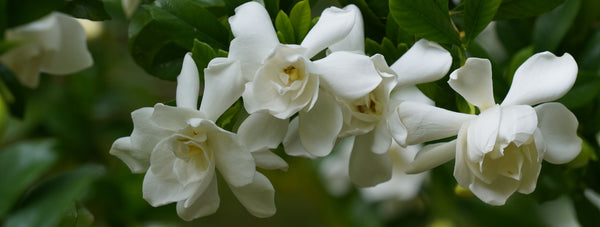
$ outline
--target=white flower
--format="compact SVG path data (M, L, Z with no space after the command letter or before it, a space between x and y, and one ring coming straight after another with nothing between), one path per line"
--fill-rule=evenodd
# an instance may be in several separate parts
M470 189L475 195L485 202L494 205L502 205L510 195L516 191L527 194L534 191L543 160L556 164L569 162L577 156L581 149L581 140L576 134L578 123L574 115L562 104L549 102L533 107L537 104L561 98L572 86L577 74L577 65L569 53L559 58L548 52L536 54L523 63L515 73L510 90L501 105L495 104L492 89L491 63L486 59L469 58L465 65L452 73L448 82L452 88L482 112L478 115L461 114L430 106L412 102L403 102L398 109L399 117L409 133L395 136L400 143L416 144L458 135L457 139L450 142L427 145L420 151L411 167L409 172L418 172L429 169L455 158L454 175L460 186Z
M178 77L178 83L176 99L177 108L158 104L151 108L141 108L132 113L134 129L130 137L119 138L112 146L110 153L120 158L136 173L146 172L143 185L143 196L151 205L156 206L177 202L177 211L180 217L189 220L215 213L219 205L216 175L216 169L220 172L234 194L250 213L259 217L266 217L275 214L274 189L266 177L255 171L255 161L250 151L239 142L236 134L224 130L215 125L216 118L209 118L206 113L197 110L199 83L198 72L190 54L186 54L181 73ZM262 164L283 168L280 162L267 160ZM207 107L203 101L202 106Z
M5 34L6 41L14 41L19 45L0 56L0 62L8 66L18 77L21 83L29 87L37 87L39 78L38 79L39 72L61 75L71 74L91 66L93 62L91 55L88 51L86 42L85 31L77 20L69 16L62 13L55 12L31 23L7 30Z
M581 226L578 221L575 209L572 200L566 196L562 196L554 200L545 202L541 204L539 209L540 215L546 226L553 227L577 227Z

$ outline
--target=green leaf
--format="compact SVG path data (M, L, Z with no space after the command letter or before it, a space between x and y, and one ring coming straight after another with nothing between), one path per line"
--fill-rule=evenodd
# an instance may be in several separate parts
M296 44L296 40L294 30L294 28L288 16L281 10L280 10L275 20L275 26L277 30L278 37L279 37L279 33L281 37L279 41L284 44Z
M24 116L25 108L25 89L16 76L13 72L4 65L0 63L0 94L2 99L8 104L10 111L13 116L21 118Z
M600 73L595 72L579 71L577 77L576 81L572 89L560 99L558 101L564 104L567 108L571 109L575 109L583 107L588 104L595 100L600 92Z
M468 45L492 20L495 16L496 12L502 1L500 0L464 0L464 23L465 37L463 41Z
M194 44L191 53L192 51L192 57L198 69L199 74L201 83L204 83L204 70L202 69L206 68L211 60L216 57L216 54L214 50L211 46L205 43L198 40L194 40Z
M7 3L7 28L10 28L27 23L37 20L64 6L66 0L45 0L41 1L37 0L9 0Z
M440 43L461 45L459 35L453 26L450 19L447 0L434 0L430 1L418 0L390 0L389 4L390 8L390 13L400 27L408 32L432 41Z
M66 2L66 5L59 11L72 15L73 17L87 19L94 21L98 21L109 20L111 19L110 15L106 12L103 1L99 0L74 0Z
M566 0L503 0L493 20L506 20L511 19L528 18L550 11L561 4Z
M290 13L289 20L293 26L294 34L295 32L295 37L298 42L302 41L308 32L311 26L311 11L309 3L307 0L305 0L297 3L292 9Z
M548 51L555 51L567 33L568 30L572 25L581 4L581 0L567 0L564 4L547 13L540 16L535 23L533 33L533 44L535 52Z
M594 32L594 33L589 40L582 50L583 50L578 60L579 66L581 69L593 71L600 72L600 64L597 63L600 62L600 26Z
M217 126L218 126L226 130L234 132L237 131L237 127L239 127L239 123L241 123L242 122L237 120L243 115L248 115L243 107L243 103L241 99L240 99L230 106L216 121Z
M4 33L7 27L8 14L7 13L7 0L0 0L0 40L2 40L4 36ZM1 54L2 54L1 50L0 53Z
M56 155L52 150L55 142L48 140L43 141L27 142L20 143L3 149L0 153L0 166L6 167L0 173L0 203L0 218L10 209L27 187L50 167L57 159Z
M63 214L75 200L79 199L89 188L96 179L103 174L104 168L97 165L85 165L80 168L57 175L50 178L42 183L30 192L28 198L26 198L23 207L7 217L5 224L8 226L35 226L42 227L49 226L54 226L60 221Z
M514 76L514 74L518 68L523 63L530 57L534 54L533 49L533 47L529 46L528 46L517 52L511 59L508 65L507 72L506 70L505 78L508 84L511 84Z
M137 64L150 74L166 80L175 80L180 71L183 58L186 52L192 50L195 39L206 43L214 48L225 49L229 42L229 32L219 21L219 20L206 9L207 3L191 0L170 1L166 0L159 0L150 5L143 5L134 15L130 24L129 31L130 36L129 43L130 53Z

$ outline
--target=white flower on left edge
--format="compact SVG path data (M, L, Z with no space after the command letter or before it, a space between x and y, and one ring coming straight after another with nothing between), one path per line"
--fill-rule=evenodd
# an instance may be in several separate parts
M453 112L435 107L412 102L403 102L398 109L400 118L408 133L398 138L407 144L417 144L457 135L457 139L450 142L427 145L420 151L411 167L409 172L418 172L429 169L455 158L454 175L459 185L470 190L484 202L494 205L503 205L511 194L517 191L526 194L533 192L540 172L542 160L557 164L569 162L580 153L582 140L576 134L578 123L576 118L562 103L548 102L562 97L573 85L577 75L577 66L575 60L568 54L558 57L548 52L533 55L519 67L515 73L511 87L505 99L500 105L495 104L492 89L491 63L486 59L469 58L465 65L452 73L448 82L452 88L468 101L480 109L480 115L472 115Z
M85 32L81 25L74 18L61 13L55 12L31 23L7 30L5 35L6 41L17 42L18 46L12 49L0 56L0 62L7 65L11 70L15 72L21 83L29 87L37 87L39 78L38 79L39 72L61 75L70 74L86 68L92 65L93 61L90 53L88 52L86 43Z
M216 169L220 172L234 194L250 213L259 217L267 217L275 214L274 190L268 179L256 171L253 154L239 142L237 135L222 129L215 125L215 118L208 118L206 113L197 110L197 103L199 88L198 71L189 53L185 55L181 74L177 78L178 83L176 101L178 106L174 107L158 104L151 108L141 108L132 113L134 128L131 136L120 138L113 144L110 153L118 157L126 163L134 173L146 173L143 184L143 196L154 207L176 202L178 215L186 221L214 213L219 206L219 197L217 188ZM262 162L267 164L280 163L274 168L281 167L281 160L267 161Z

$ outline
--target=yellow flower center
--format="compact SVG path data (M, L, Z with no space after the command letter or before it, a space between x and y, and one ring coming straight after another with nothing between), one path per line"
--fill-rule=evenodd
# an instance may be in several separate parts
M288 75L288 79L287 83L288 85L295 81L300 80L302 79L298 69L291 65L283 69L283 72Z

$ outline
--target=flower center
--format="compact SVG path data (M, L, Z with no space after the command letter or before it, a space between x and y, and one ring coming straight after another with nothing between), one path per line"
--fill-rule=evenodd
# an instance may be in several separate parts
M287 76L287 85L289 85L295 81L300 80L302 79L298 69L295 67L291 65L283 69L283 71Z
M381 114L383 106L381 104L376 98L374 94L372 92L366 96L361 99L360 99L359 103L355 105L356 108L358 112L366 114L373 114L377 115Z

